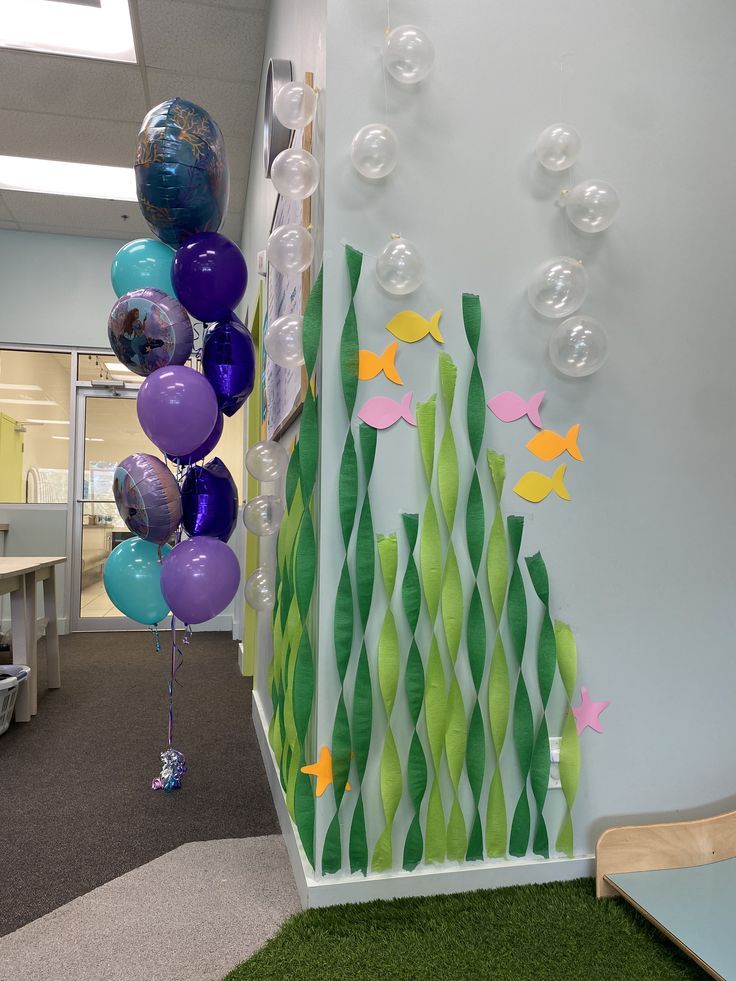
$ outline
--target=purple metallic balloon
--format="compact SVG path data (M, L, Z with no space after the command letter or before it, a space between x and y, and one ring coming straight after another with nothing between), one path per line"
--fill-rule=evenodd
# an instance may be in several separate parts
M154 543L163 544L170 538L182 519L182 503L178 485L172 473L160 459L144 453L136 453L127 457L118 464L113 478L113 493L118 510L127 527L142 539Z
M216 425L218 413L217 399L212 387L204 376L189 367L181 366L172 366L155 371L144 380L137 397L137 411L140 424L149 439L170 457L182 456L193 452L207 440Z
M155 288L142 288L126 293L115 304L108 319L108 337L112 348L119 361L134 372L145 377L160 368L171 364L182 365L190 358L193 346L193 328L187 312L178 300Z
M224 320L231 315L244 296L247 283L247 267L240 249L226 237L216 232L203 232L189 238L175 253L172 270L172 281L178 298L195 319L207 322Z
M222 435L224 422L222 413L218 411L217 421L213 430L209 437L205 440L203 444L189 454L173 457L170 458L177 464L181 466L189 466L202 460L208 456L214 449Z
M238 503L238 490L228 469L220 459L216 457L204 466L195 466L190 469L183 482L181 492L184 529L191 538L200 535L217 538L224 542L229 541L237 521Z
M240 581L240 568L238 560L229 546L215 538L200 536L179 542L164 560L161 578L162 593L173 614L185 624L195 624L204 622L220 614L232 601L238 589Z
M215 391L220 409L227 416L233 416L247 399L254 387L256 358L255 348L250 334L240 321L233 317L216 325L207 334L204 340L202 352L203 371Z

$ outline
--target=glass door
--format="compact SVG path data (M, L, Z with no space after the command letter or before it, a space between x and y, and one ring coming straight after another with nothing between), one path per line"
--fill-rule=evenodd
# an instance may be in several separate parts
M105 560L115 546L132 535L119 516L112 493L113 476L117 463L133 452L146 452L160 457L160 452L147 438L141 429L136 413L136 390L97 387L78 390L77 397L72 552L71 630L101 630L146 629L125 616L115 608L105 592L102 574Z

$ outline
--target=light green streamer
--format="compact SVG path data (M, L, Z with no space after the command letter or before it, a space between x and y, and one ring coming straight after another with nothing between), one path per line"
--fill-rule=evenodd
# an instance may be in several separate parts
M554 627L557 650L557 663L567 696L568 704L562 728L559 765L560 781L566 803L566 812L563 818L556 842L556 849L571 858L574 854L574 838L572 816L572 809L579 785L581 760L579 736L571 705L575 690L577 670L577 650L574 636L570 626L560 621L554 621Z

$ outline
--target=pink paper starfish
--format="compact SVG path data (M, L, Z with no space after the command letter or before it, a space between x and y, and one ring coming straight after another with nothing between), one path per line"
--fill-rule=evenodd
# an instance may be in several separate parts
M587 688L581 687L581 704L577 707L572 708L578 734L588 727L599 733L603 732L599 717L602 712L609 706L610 701L592 701L588 696Z

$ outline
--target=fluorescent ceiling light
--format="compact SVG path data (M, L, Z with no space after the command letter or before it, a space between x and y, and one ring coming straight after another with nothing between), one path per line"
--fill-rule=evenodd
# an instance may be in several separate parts
M69 420L56 420L44 419L31 418L22 420L24 424L39 425L70 425Z
M42 159L0 155L0 189L125 201L137 201L134 168L76 163Z
M0 390L9 391L42 391L42 387L35 385L28 385L4 383L0 383Z
M117 361L111 362L104 362L104 367L109 371L130 373L133 374L131 370Z
M105 442L104 438L90 437L85 437L85 441L94 442ZM70 437L65 437L68 438Z
M11 48L130 63L136 63L135 46L128 0L101 0L97 6L64 2L51 3L46 0L3 0L0 22L0 46Z
M69 441L71 437L67 436L61 436L55 435L50 438L57 440L62 440Z
M11 398L0 398L0 404L15 405L33 405L37 406L44 405L56 405L59 404L55 401L47 399L33 399Z

